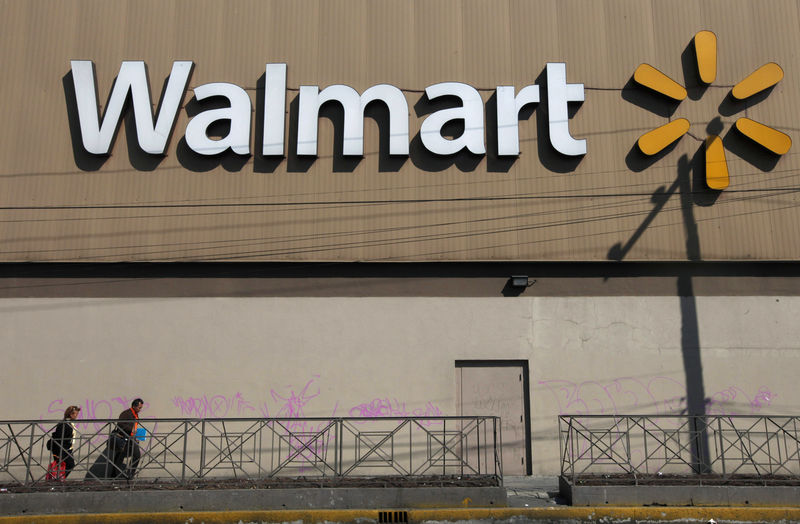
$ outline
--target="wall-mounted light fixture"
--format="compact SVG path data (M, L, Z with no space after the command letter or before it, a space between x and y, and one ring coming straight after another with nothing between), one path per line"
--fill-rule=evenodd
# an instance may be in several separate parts
M526 275L511 275L511 287L529 287L529 277Z

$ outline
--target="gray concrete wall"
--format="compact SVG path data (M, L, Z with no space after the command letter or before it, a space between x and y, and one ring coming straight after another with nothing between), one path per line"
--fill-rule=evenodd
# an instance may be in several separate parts
M298 489L242 489L232 490L108 491L51 493L4 494L0 515L26 515L90 513L208 511L315 509L391 509L465 507L505 507L507 499L505 488L500 487L467 488L320 488Z
M795 414L800 356L800 297L766 297L576 297L458 298L440 297L374 298L65 298L0 300L0 327L5 372L0 387L2 398L15 399L0 406L0 419L57 419L69 403L83 406L82 418L114 417L137 395L148 401L143 416L159 417L270 416L455 415L455 359L525 359L529 360L534 474L554 474L559 471L557 423L558 414L679 413L686 408L686 359L702 378L702 393L712 414Z
M717 507L738 506L767 506L788 507L795 506L800 498L800 488L796 486L699 486L685 485L681 486L570 486L565 491L562 487L562 494L575 506L713 506Z

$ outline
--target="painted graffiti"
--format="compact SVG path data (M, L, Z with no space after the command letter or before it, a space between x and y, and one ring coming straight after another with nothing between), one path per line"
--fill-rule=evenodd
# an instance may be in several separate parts
M687 410L686 401L686 385L680 381L669 377L657 376L645 379L630 377L623 377L603 382L589 381L578 383L566 380L548 380L538 382L553 395L559 414L588 415L642 414L647 413L662 415L685 414ZM707 396L706 401L706 413L712 415L742 415L753 414L770 405L777 396L766 385L749 395L739 386L730 386Z
M279 392L274 389L270 389L270 395L273 401L281 405L274 416L277 418L300 418L305 416L304 409L309 402L320 396L320 389L318 385L315 386L315 380L321 377L315 374L311 379L307 381L302 389L298 393L292 385L286 386L287 392ZM267 403L265 401L262 405L262 414L266 417L270 417Z
M737 386L732 386L724 390L714 393L710 398L706 400L707 408L707 413L711 415L739 415L754 414L766 407L770 406L777 395L771 391L768 387L762 386L754 393L752 397L748 396L746 392Z
M339 401L333 402L333 406L326 409L322 404L321 391L318 383L319 375L315 375L300 387L289 385L282 389L270 389L266 400L260 402L247 399L241 391L231 394L201 394L186 396L176 396L172 398L172 404L180 416L195 418L251 417L259 413L265 418L302 419L308 416L309 406L312 402L317 405L309 412L320 414L329 412L331 418L336 417L339 410ZM347 416L369 418L390 417L438 417L443 416L441 409L429 400L414 407L408 405L406 401L397 398L381 397L352 406L347 412ZM129 408L133 397L119 396L106 399L88 399L76 403L81 409L78 426L89 424L81 420L116 419L119 413ZM72 403L58 397L49 403L45 413L40 416L40 420L51 419L61 419L65 408ZM291 424L302 424L302 420ZM145 410L150 406L145 402Z
M278 405L277 409L271 417L268 401L261 403L261 414L266 418L290 419L272 425L273 430L286 434L280 440L286 447L285 453L281 453L281 461L286 460L299 467L302 472L308 464L316 464L326 457L333 436L331 431L325 431L330 425L329 420L311 421L305 419L307 406L316 399L319 401L321 390L318 384L319 375L314 375L300 388L296 388L292 385L288 385L281 391L271 388L269 395L273 403ZM335 417L338 406L337 401L332 408L331 418Z
M269 423L272 430L281 435L279 444L285 447L281 453L282 458L301 468L317 463L326 456L335 433L329 420L339 416L339 402L323 398L319 375L313 375L298 386L290 385L269 389L264 399L252 401L239 391L232 394L208 393L172 397L171 404L181 417L199 418L254 417L259 414L265 418L279 419ZM369 418L418 417L439 417L443 415L439 407L429 401L412 406L397 398L381 397L352 406L347 413L348 416ZM132 398L119 396L106 399L86 399L81 403L75 403L81 407L77 429L98 434L94 439L99 441L113 426L98 422L93 419L116 419L121 412L129 407ZM48 403L47 412L40 419L62 419L65 408L71 403L59 398ZM442 424L439 420L423 420L419 424L430 425ZM308 420L309 414L321 417L316 420ZM156 427L148 427L149 432L156 433Z
M219 394L211 396L206 395L194 396L185 398L179 396L173 397L173 405L179 409L182 416L201 418L222 418L228 416L246 417L251 416L255 413L255 409L251 403L245 399L241 393L238 392L231 396L219 395Z
M392 399L386 398L376 398L369 402L360 404L351 408L348 413L349 416L356 417L376 418L385 417L438 417L442 416L441 410L430 401L426 402L424 407L410 410L406 407L406 402L400 401L396 398ZM421 420L420 424L428 426L437 425L441 425L441 421L435 420Z

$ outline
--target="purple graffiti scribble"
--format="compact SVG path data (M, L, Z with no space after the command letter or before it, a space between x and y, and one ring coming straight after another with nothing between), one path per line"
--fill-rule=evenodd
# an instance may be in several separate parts
M761 386L752 399L740 388L736 386L732 386L715 393L706 401L707 413L714 415L738 415L755 414L763 408L771 405L772 401L777 395L765 386ZM735 408L742 407L746 406L744 410Z
M425 407L416 409L409 411L406 407L406 403L402 402L397 399L381 398L377 398L368 403L363 403L353 407L348 412L349 416L358 417L376 418L397 417L435 417L442 416L441 410L430 401L426 402ZM432 420L424 420L419 423L428 426L435 425L441 425L442 421Z
M230 397L223 395L215 395L211 396L203 395L184 398L179 396L173 398L173 404L180 409L182 415L200 418L222 418L228 416L246 416L255 410L251 403L245 399L241 393L237 392L236 394Z
M304 407L313 399L319 396L320 390L317 385L316 392L310 395L308 391L314 382L314 378L311 378L305 385L299 394L295 392L291 385L287 386L289 393L284 396L273 389L270 392L272 399L277 402L281 401L283 404L277 413L277 417L296 418L304 417ZM319 378L319 375L314 375L315 378Z
M680 382L668 377L655 377L646 381L629 377L621 377L604 384L594 381L587 381L578 384L567 380L556 380L540 381L539 384L545 386L554 396L558 406L559 414L575 414L579 415L598 414L638 413L644 410L652 410L660 414L671 413L674 407L684 401L684 386Z
M286 386L287 391L282 393L274 389L270 389L270 396L274 402L280 403L277 413L271 418L269 407L266 401L261 404L261 412L265 418L290 419L280 421L280 425L273 424L272 428L281 433L286 432L279 441L286 446L286 450L282 452L281 460L287 459L302 472L311 465L317 464L326 457L333 435L333 431L325 431L330 425L330 421L309 421L304 419L307 405L313 400L319 397L321 390L315 382L321 375L313 375L298 393L292 385ZM338 401L333 408L331 418L335 418L338 407ZM323 436L318 435L324 431Z
M759 389L754 398L750 404L753 409L759 409L765 406L770 406L773 399L779 395L772 393L767 387L763 386L759 388Z
M548 380L538 382L552 393L560 414L583 415L607 415L653 413L659 415L686 414L686 384L668 377L658 376L645 380L629 377L622 377L603 383L592 381L577 383L566 380ZM760 387L751 399L742 388L734 385L709 395L706 401L706 412L710 415L754 414L770 404L777 395L765 386ZM736 407L745 405L744 412Z

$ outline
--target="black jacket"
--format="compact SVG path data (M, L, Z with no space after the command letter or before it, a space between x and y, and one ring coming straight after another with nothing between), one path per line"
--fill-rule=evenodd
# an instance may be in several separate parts
M132 408L129 408L121 413L118 418L119 421L115 432L119 435L125 437L131 437L134 431L134 428L138 419L132 410Z
M55 455L64 455L72 451L72 441L74 434L73 428L70 422L63 420L65 421L59 422L52 434L51 452Z

